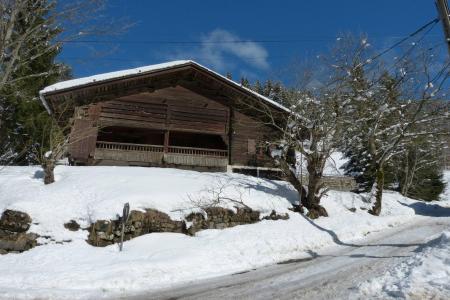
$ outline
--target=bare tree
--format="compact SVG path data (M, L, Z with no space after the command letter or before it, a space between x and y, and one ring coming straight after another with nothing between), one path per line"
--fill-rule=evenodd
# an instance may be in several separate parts
M59 161L67 157L69 147L74 144L76 144L83 140L89 140L97 136L97 132L103 128L103 126L92 127L90 130L85 130L81 132L73 132L73 125L77 115L75 106L76 104L72 101L67 100L64 102L59 104L54 110L50 118L45 118L45 123L43 126L48 130L42 131L40 138L39 146L36 150L36 156L44 171L44 184L50 184L54 182L54 170L58 162ZM75 110L75 113L72 117L72 114Z
M224 178L216 175L212 184L206 187L194 195L187 195L192 207L188 209L199 208L204 210L205 208L226 206L230 204L239 208L252 209L244 203L243 194L243 190L239 187L239 183L231 178Z
M54 57L65 44L77 41L87 36L96 37L100 36L121 34L131 25L124 20L108 20L105 15L100 13L105 7L106 0L80 0L68 1L46 0L0 0L0 138L0 156L3 162L12 162L19 154L17 149L11 151L11 132L18 131L13 128L7 128L7 122L11 127L18 122L11 121L17 104L7 101L8 96L31 101L39 101L37 95L29 94L29 90L23 86L29 84L32 90L40 87L35 87L36 83L49 84L65 76L67 72L67 68L55 62L49 64L49 68L31 68L33 64L39 65L41 60L46 56Z
M439 110L431 112L423 109L426 105L444 94L450 64L433 61L434 56L428 52L406 50L400 58L389 61L382 60L372 49L366 37L356 38L349 35L339 39L335 48L327 55L320 56L313 68L303 68L298 70L298 76L304 80L289 95L288 110L284 118L272 116L269 109L259 109L267 115L269 122L282 133L282 138L269 141L276 149L272 153L290 182L300 193L302 205L308 209L310 217L327 216L326 210L319 203L326 190L321 182L324 166L331 153L337 150L359 150L369 166L375 170L375 178L372 191L374 205L370 212L375 215L380 214L385 165L395 156L401 153L415 136L443 134L440 126L429 126L423 131L424 124L435 124L448 119L448 115ZM302 185L296 169L298 152L305 158L307 169L307 190Z
M359 159L364 158L368 166L375 171L375 179L370 193L373 203L373 207L369 212L377 216L381 212L384 183L384 172L386 164L394 157L407 149L407 145L414 137L433 134L443 134L441 126L428 126L425 131L419 124L436 124L444 119L448 119L448 114L440 111L428 112L423 109L429 103L441 97L446 86L446 81L449 76L449 63L445 62L438 68L431 68L437 66L428 50L415 52L410 49L399 59L389 64L384 61L371 59L370 51L365 47L360 51L350 51L347 46L343 59L337 66L344 75L342 79L347 85L350 102L346 110L346 131L345 147L348 153L360 153ZM359 44L367 44L367 40L360 40Z
M48 130L44 132L44 136L42 136L42 145L48 142L48 148L39 147L37 157L40 162L44 172L44 184L50 184L55 181L54 172L57 161L62 159L66 153L68 142L68 136L64 132L64 131L57 123L53 118L48 118Z
M302 195L301 204L308 209L308 216L312 218L328 215L324 207L320 206L320 200L327 190L322 181L325 164L332 153L336 151L341 142L342 124L341 116L340 95L336 93L339 89L333 90L307 91L296 91L288 100L290 112L284 125L279 127L282 133L281 139L272 142L278 151L272 151L273 156L279 164L291 183ZM307 189L304 189L300 183L301 178L297 170L299 154L303 157L306 163L307 177Z

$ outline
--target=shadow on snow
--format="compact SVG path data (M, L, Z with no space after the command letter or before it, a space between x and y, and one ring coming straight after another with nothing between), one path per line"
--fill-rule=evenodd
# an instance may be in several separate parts
M437 217L450 217L450 207L444 207L437 204L431 204L424 202L417 202L410 204L406 204L401 202L401 201L397 201L402 205L413 209L416 215L424 216Z

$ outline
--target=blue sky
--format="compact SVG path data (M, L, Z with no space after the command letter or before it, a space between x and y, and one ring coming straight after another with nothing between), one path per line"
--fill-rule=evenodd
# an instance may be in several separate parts
M103 13L108 18L115 19L126 18L135 24L124 34L118 36L93 38L96 40L107 40L109 43L95 43L83 42L65 45L59 59L72 66L74 77L80 77L100 73L146 65L177 59L193 59L224 74L230 71L235 79L245 76L251 79L283 79L283 71L295 61L311 58L329 48L340 34L348 32L356 34L367 33L371 44L378 49L384 49L437 16L433 0L369 0L276 1L260 0L256 1L234 0L223 1L181 0L154 1L150 0L111 0ZM443 41L442 27L438 24L429 34L426 42L433 45ZM222 41L249 40L257 42L241 43L222 43ZM93 40L92 36L85 39Z

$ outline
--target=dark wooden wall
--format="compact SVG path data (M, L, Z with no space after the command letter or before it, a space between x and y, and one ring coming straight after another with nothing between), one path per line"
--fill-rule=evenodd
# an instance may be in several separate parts
M234 111L232 115L232 138L230 150L231 160L231 164L235 165L269 167L273 167L273 161L266 153L266 146L265 142L274 137L276 133L272 128L264 124L260 121L250 117L240 112Z
M185 131L227 135L229 108L225 105L209 99L199 94L190 91L182 87L178 86L163 89L152 92L135 94L96 104L100 107L99 126L118 126L137 127L178 131Z
M265 154L263 144L269 137L275 134L273 130L261 122L238 111L232 107L233 99L212 99L178 85L174 87L169 87L149 92L142 92L88 105L85 109L78 109L75 113L75 121L71 137L74 141L69 148L70 155L80 161L87 161L94 151L98 130L108 127L126 127L189 132L220 135L229 148L229 164L249 166L272 166L272 160ZM88 138L81 138L88 129L92 132Z
M70 138L68 148L69 155L74 159L81 163L88 163L88 158L93 155L95 148L98 133L97 120L99 112L97 106L93 106L89 107L79 107L75 109L73 125L71 129Z

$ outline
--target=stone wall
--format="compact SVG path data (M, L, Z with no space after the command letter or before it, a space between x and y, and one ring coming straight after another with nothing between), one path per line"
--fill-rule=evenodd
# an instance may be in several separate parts
M185 221L177 221L171 220L167 214L153 209L147 209L144 211L131 211L124 229L124 241L129 240L138 236L154 232L172 232L193 235L200 230L209 229L222 229L239 225L250 224L255 223L260 221L260 212L245 208L237 208L236 212L229 209L218 207L211 207L204 209L204 214L200 213L192 213L186 216L186 220L190 226L188 228ZM39 235L28 232L32 221L31 217L27 214L23 212L11 210L5 210L1 216L0 221L0 254L17 253L28 250L38 245L37 240ZM98 220L89 227L88 243L94 246L105 246L120 242L121 235L121 219L116 220ZM75 231L81 228L73 219L67 223L62 225L67 229ZM274 220L287 219L288 215L278 215L274 210L271 214L263 219Z
M235 212L229 209L218 207L212 207L204 209L205 214L199 213L192 213L185 217L191 226L187 227L186 222L171 220L167 214L153 209L147 209L143 212L134 210L130 212L130 215L124 229L124 240L128 240L141 235L156 232L174 232L192 235L201 230L208 229L222 229L239 225L255 223L260 221L260 212L249 209L244 209L240 208ZM87 242L94 246L105 246L120 242L121 232L121 219L117 220L98 220L89 227L89 234ZM280 216L273 212L267 219L275 220L282 219L287 219L289 215Z
M219 207L211 207L204 209L207 218L201 213L192 213L186 216L186 220L193 223L188 229L188 234L192 235L201 230L208 229L222 229L239 225L249 224L258 222L260 219L260 214L258 211L254 211L250 209L238 208L236 213L232 210Z
M11 210L5 210L2 214L0 221L0 254L5 254L11 252L17 253L18 252L22 252L31 249L37 245L37 241L38 235L34 233L28 233L32 219L29 215L23 212Z
M184 222L171 220L167 214L151 209L147 209L145 212L133 210L130 214L124 230L124 240L128 240L141 235L156 232L171 232L186 233L186 226ZM89 227L89 234L87 242L94 246L105 246L120 242L121 234L121 219L117 220L99 220L97 221Z

